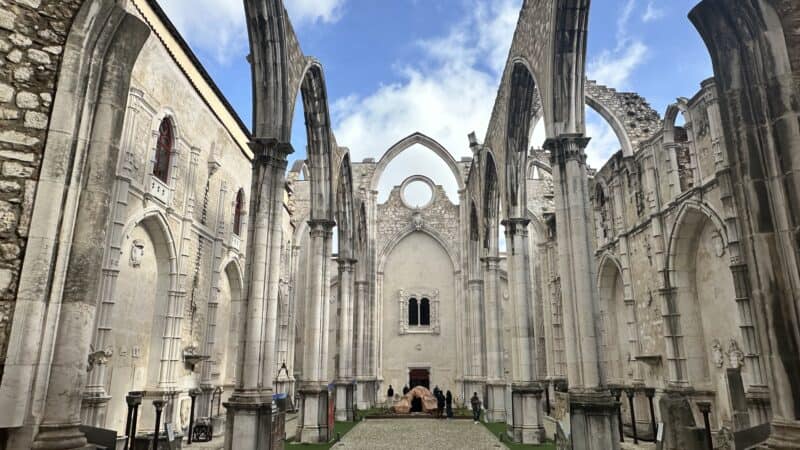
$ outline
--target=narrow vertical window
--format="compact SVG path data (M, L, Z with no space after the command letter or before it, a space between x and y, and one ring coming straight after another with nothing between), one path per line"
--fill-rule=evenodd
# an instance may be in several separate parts
M153 171L153 175L163 182L168 183L169 170L174 146L174 134L172 124L168 118L164 118L159 127L159 134L156 149L156 157Z
M419 318L418 299L414 298L409 299L408 312L408 326L419 326Z
M423 298L420 303L420 326L430 326L430 300L427 298Z
M235 205L234 220L233 231L236 236L241 236L241 230L242 218L243 210L244 194L242 189L240 189L237 194Z

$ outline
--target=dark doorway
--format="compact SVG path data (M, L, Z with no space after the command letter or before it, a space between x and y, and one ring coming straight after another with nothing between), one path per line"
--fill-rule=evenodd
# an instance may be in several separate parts
M409 385L412 390L414 387L421 386L430 389L430 373L429 369L411 369L409 373Z

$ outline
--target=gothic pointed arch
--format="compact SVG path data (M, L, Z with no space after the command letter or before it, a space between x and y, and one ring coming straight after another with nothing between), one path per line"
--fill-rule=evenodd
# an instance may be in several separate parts
M486 151L481 185L483 188L481 217L482 223L483 249L490 255L496 254L498 250L500 197L497 168L493 154L489 151Z
M388 240L384 246L377 254L377 273L383 273L385 265L389 256L397 245L407 237L416 232L420 232L425 234L434 239L442 248L448 256L453 265L454 269L460 266L457 257L457 252L447 244L447 239L434 229L424 224L419 227L412 225L406 227L398 232Z
M507 122L506 139L505 189L506 217L511 218L520 218L524 216L526 201L526 163L529 146L529 139L531 132L531 125L536 117L539 108L536 91L536 83L532 73L522 61L514 61L512 70Z
M455 178L458 185L459 190L464 189L464 181L457 163L449 151L435 140L419 132L415 132L396 143L386 151L378 162L370 182L370 189L374 191L378 189L379 183L384 171L395 158L413 146L420 145L424 148L431 151L445 162Z
M339 245L338 250L340 258L345 258L352 259L355 255L356 221L354 206L352 172L349 153L346 153L342 159L339 168L339 173L337 179L336 202L336 220L338 228L339 238Z

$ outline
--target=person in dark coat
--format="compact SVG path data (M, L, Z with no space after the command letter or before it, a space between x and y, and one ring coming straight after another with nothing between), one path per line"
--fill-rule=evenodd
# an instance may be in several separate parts
M453 407L452 409L453 397L451 391L448 390L445 397L446 415L448 419L449 419L453 418Z
M437 390L436 398L437 400L437 417L440 418L444 418L444 409L446 401L445 397L441 390Z
M478 396L477 392L474 393L470 401L471 406L473 413L473 418L475 424L479 423L481 411L481 405L482 403Z
M394 390L392 385L390 383L387 393L387 397L390 401L391 400L394 398Z
M404 396L410 391L409 387L406 385L405 384L402 391Z

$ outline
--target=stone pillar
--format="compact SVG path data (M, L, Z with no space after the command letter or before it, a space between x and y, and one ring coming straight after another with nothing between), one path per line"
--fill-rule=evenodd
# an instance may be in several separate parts
M542 390L534 381L537 375L535 354L534 306L532 297L528 226L531 220L521 218L513 218L504 222L506 233L508 251L509 285L514 317L514 329L512 337L513 354L512 361L512 423L513 439L526 444L540 444L544 438L544 429L540 421L541 415L541 407L540 403Z
M505 399L506 383L503 370L502 330L501 325L502 317L501 306L498 299L499 283L499 257L484 257L483 261L484 265L484 296L485 314L484 318L486 351L487 420L493 422L500 422L505 421L506 416Z
M236 362L239 366L236 389L225 406L227 410L225 449L261 450L270 448L273 383L274 353L276 333L279 271L282 233L283 189L288 154L293 151L289 145L258 140L251 144L256 156L254 161L247 245L247 263L245 285L247 300L245 323L243 360Z
M564 134L555 139L549 139L544 146L551 152L551 161L555 191L556 214L559 255L559 265L562 278L567 366L570 400L571 434L573 447L588 450L619 450L617 418L614 399L609 392L600 387L599 356L595 321L597 300L596 272L590 228L592 221L589 198L585 149L589 139L577 134Z
M369 384L368 369L368 363L369 347L366 339L367 335L367 322L369 318L367 311L367 295L369 288L368 282L364 280L355 281L355 357L356 397L357 405L359 409L368 409L372 407L371 395L368 391Z
M353 355L353 315L354 267L356 260L339 258L338 262L339 266L339 274L338 295L340 304L339 343L339 352L336 388L336 408L335 412L337 421L353 421L353 385L355 373Z
M307 308L305 314L305 341L307 345L304 353L303 372L303 379L299 390L301 398L301 414L298 432L299 440L303 443L327 442L328 438L327 409L328 400L327 379L327 362L326 353L328 324L329 284L329 264L331 252L332 232L335 222L327 220L310 220L309 263L307 294Z

